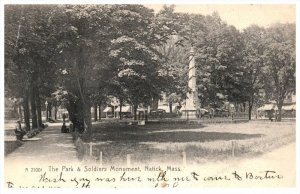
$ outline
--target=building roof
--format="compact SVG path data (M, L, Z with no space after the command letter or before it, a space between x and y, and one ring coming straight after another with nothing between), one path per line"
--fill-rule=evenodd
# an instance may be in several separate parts
M282 110L296 110L296 105L294 104L290 105L286 105L282 107Z
M142 107L138 107L137 110L138 111L144 112L148 110L147 108Z
M169 105L158 105L158 109L161 109L166 111L167 112L171 111L170 110L170 109ZM172 111L176 111L177 107L176 105L172 105Z
M266 104L263 106L258 108L257 110L265 110L263 111L268 110L274 110L275 106L274 104ZM277 109L277 106L276 107Z
M112 112L112 108L111 107L107 107L102 111L105 112Z
M264 111L274 110L278 110L278 109L277 105L273 104L265 104L265 105L257 109L257 110ZM282 106L282 110L287 110L285 111L290 110L296 110L296 104L291 104L289 105L284 105Z
M122 108L122 112L131 112L131 107L128 105L123 105ZM119 112L120 112L120 106L114 111Z

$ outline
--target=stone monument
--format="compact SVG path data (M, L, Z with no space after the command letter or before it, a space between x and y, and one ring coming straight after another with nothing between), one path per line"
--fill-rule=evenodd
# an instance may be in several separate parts
M196 87L196 72L195 61L194 54L195 56L194 47L191 47L189 58L189 62L188 79L188 85L189 91L187 92L187 96L185 104L182 109L182 118L189 119L197 119L198 117L197 106L198 108L198 97Z

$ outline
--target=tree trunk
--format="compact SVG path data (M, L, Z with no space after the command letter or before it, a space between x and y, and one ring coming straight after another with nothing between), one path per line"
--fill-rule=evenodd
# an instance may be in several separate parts
M48 103L48 119L51 118L52 120L52 104L50 103Z
M277 121L279 121L279 123L282 119L282 114L281 116L282 113L283 99L281 99L277 102L278 112L277 117ZM276 118L276 115L275 116Z
M18 116L17 107L16 106L18 105L14 104L13 107L13 118L17 118Z
M91 142L92 132L92 128L91 111L91 105L87 102L84 94L84 90L81 89L83 88L78 80L80 96L81 97L80 102L81 100L81 109L77 109L77 113L79 111L83 111L83 116L81 113L81 115L83 118L86 139L87 137ZM82 85L83 85L84 80L81 81Z
M18 113L19 117L19 119L22 123L23 119L22 110L22 106L20 103L18 106L18 111L19 115Z
M58 110L56 105L54 106L55 112L54 117L56 121L57 119L57 114Z
M78 74L76 78L77 83L77 87L79 94L82 107L82 109L76 111L83 111L83 116L85 132L87 137L89 141L91 141L92 135L92 129L91 110L91 105L89 101L88 102L88 97L86 93L87 86L86 79L88 76L86 73L86 65L87 57L84 52L84 50L81 46L78 51L78 55L76 63L72 63L74 64L73 68Z
M169 110L171 114L172 112L172 102L169 102Z
M249 113L248 117L249 115L249 120L251 120L251 116L253 104L253 101L252 103L250 99L248 102L249 104L248 115Z
M145 111L145 122L148 122L148 113L149 115L148 111L149 110Z
M41 107L41 103L39 93L39 88L36 87L36 101L37 115L37 119L38 127L41 127L43 122L42 121L42 116Z
M88 139L91 140L92 136L92 127L91 112L91 106L90 106L86 104L85 103L84 110L84 118L85 128L87 135Z
M33 129L37 128L38 124L37 119L37 114L36 99L36 90L35 86L31 85L31 111L32 125L32 129Z
M134 120L137 120L137 108L138 106L137 105L133 105L134 116Z
M73 130L74 132L76 128L77 132L79 128L80 130L79 126L80 127L79 123L77 119L76 109L77 103L73 101L70 101L69 106L67 106L67 109L69 114L69 118L73 125Z
M101 103L99 103L99 120L101 120Z
M279 123L282 119L282 115L281 117L282 111L282 107L279 108L278 106L278 111L277 120Z
M158 103L159 99L153 99L152 108L153 111L157 111L158 107Z
M26 130L29 131L30 129L30 116L29 103L28 105L29 101L28 93L27 91L24 97L23 107L24 113L24 119Z
M98 112L97 105L94 105L94 121L97 121L98 119L98 115L97 114Z
M47 119L49 118L48 111L48 103L45 108L46 108L46 122L50 121Z
M120 113L119 117L121 121L122 119L122 112L123 100L122 99L118 99L120 100L120 110L119 115Z

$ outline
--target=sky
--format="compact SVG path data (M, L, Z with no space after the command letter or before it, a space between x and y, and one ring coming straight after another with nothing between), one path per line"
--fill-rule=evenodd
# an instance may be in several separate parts
M199 0L200 4L192 3L188 0L176 0L178 1L170 0L147 0L116 0L112 1L106 0L88 0L84 1L80 0L63 0L65 1L57 0L40 0L35 2L44 3L101 3L131 3L142 4L148 7L154 9L156 13L162 8L164 3L177 3L175 9L176 12L182 12L197 13L205 15L211 14L215 11L217 11L222 19L222 20L231 25L234 25L237 29L241 30L251 25L252 24L256 24L260 26L267 27L275 23L292 23L296 22L296 7L295 3L291 3L291 0L287 0L287 3L279 4L286 1L279 0L282 1L278 3L270 2L266 4L267 0L257 1L261 3L249 4L234 4L233 0L231 4L203 4L202 0ZM32 4L32 0L3 0L7 3L15 3L15 1L18 3L23 3L28 1ZM160 4L149 4L144 2L151 2L155 3L157 2ZM254 0L251 1L255 2Z
M191 5L177 4L175 8L175 12L182 12L197 13L205 15L211 14L215 11L217 11L222 19L224 21L228 24L232 25L241 30L253 24L256 24L260 26L267 27L275 23L292 23L296 22L296 5L280 4L254 4L232 5L228 4L224 5L217 4ZM163 4L154 4L145 6L154 9L155 12L158 12L163 6Z

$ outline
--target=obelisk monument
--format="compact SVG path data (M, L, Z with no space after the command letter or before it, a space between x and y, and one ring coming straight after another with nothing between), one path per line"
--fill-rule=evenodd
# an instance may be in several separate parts
M195 57L194 47L192 46L190 51L189 60L188 80L188 85L189 91L187 92L187 96L185 105L183 106L182 113L182 118L189 119L194 119L198 118L197 112L198 102L198 97L196 87L196 76Z

